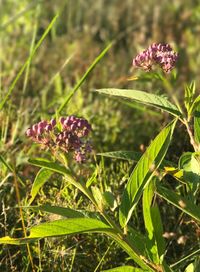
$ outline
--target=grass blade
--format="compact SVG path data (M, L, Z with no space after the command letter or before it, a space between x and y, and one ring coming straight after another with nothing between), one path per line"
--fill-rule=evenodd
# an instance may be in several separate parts
M92 71L94 68L104 56L112 46L113 44L114 43L109 43L106 47L96 58L90 66L85 73L77 83L72 90L71 90L62 104L58 109L57 112L57 114L62 112L63 108L67 105L72 97L79 88L81 86Z
M41 44L51 29L56 21L58 17L58 13L52 20L51 22L38 42L31 53L28 58L24 64L21 68L11 85L8 90L7 93L2 101L1 100L0 106L0 110L2 110L2 109L12 93L16 84L23 73L28 65L29 65L38 48L39 48Z

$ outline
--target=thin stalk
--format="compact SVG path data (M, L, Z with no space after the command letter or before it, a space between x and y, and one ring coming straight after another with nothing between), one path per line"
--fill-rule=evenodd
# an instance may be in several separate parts
M94 271L95 272L97 272L99 268L104 260L106 256L110 250L114 242L113 240L107 249L99 262Z
M170 83L165 77L161 76L161 78L166 89L169 94L177 107L184 117L184 113L180 104L174 92L173 91L172 87Z
M196 153L197 152L199 151L199 147L194 138L194 136L191 128L187 120L185 119L184 118L183 123L185 126L187 130L188 134L190 138L190 142L193 147Z
M127 236L125 235L124 234L120 227L115 223L103 209L101 209L93 196L90 190L86 187L84 183L77 182L74 178L68 175L66 175L67 178L71 184L72 184L85 194L93 204L96 208L97 210L111 227L113 228L118 238L117 239L118 243L119 242L121 241L121 245L125 242L127 246L126 250L129 255L133 257L133 259L137 257L136 256L141 259L141 262L143 262L155 271L157 271L158 267L153 264L146 259L138 250L129 240ZM132 253L129 252L133 251L132 252ZM116 236L115 239L116 241Z
M179 264L186 261L187 259L193 257L193 256L198 254L199 252L200 254L200 249L197 250L190 254L184 257L175 263L171 265L170 264L170 268L173 268Z
M38 49L49 32L53 26L57 19L59 15L58 14L55 16L54 17L49 25L40 39L32 51L32 52L29 56L24 64L19 71L17 75L13 81L7 92L5 96L2 100L0 104L0 110L2 110L2 109L10 97L14 89L16 84L24 72L26 68L30 63L33 57Z
M81 86L88 76L98 63L103 57L112 46L114 44L111 42L96 58L90 66L85 73L77 83L72 90L71 90L62 104L58 109L57 112L57 114L62 112L63 109L68 103L74 94L79 88Z
M14 171L13 175L14 173L14 183L16 192L16 196L19 209L20 215L22 226L23 232L25 237L27 237L26 229L25 224L23 213L21 206L21 201L19 189L18 184L16 173ZM33 260L29 244L26 244L27 248L27 250L30 261L32 269L32 271L35 271L34 267Z

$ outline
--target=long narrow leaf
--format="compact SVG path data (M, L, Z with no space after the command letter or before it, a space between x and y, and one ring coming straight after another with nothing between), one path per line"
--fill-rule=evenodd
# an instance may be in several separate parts
M130 266L120 266L122 267L118 267L107 270L103 270L102 272L142 272L145 271L139 268L137 268Z
M176 120L172 122L161 131L148 148L139 161L133 171L128 181L127 185L123 194L122 200L120 208L119 218L121 226L125 227L130 219L132 213L140 198L142 194L143 190L148 183L151 178L154 174L154 172L159 166L164 158L169 146L171 141L172 135L176 122Z
M35 211L41 211L58 215L68 218L91 218L100 219L100 214L96 212L92 212L83 210L80 210L78 211L70 208L57 206L52 206L48 204L44 204L46 205L39 206L35 206L23 207L26 208L31 209Z
M110 88L112 89L99 89L95 91L99 92L99 93L113 96L131 100L134 100L140 103L152 106L164 110L177 117L182 116L181 112L179 111L177 107L165 98L161 96L149 93L143 91L126 89L114 89Z
M52 28L58 17L58 13L52 20L42 36L32 51L30 55L24 64L21 68L16 77L9 88L7 92L7 93L2 101L1 100L0 106L0 110L1 110L9 98L13 91L16 84L23 73L28 65L30 64L30 62L43 41L49 32Z
M84 82L89 75L95 67L108 51L111 47L112 47L113 43L109 43L109 45L97 56L93 62L89 67L85 73L81 78L76 84L74 87L69 93L66 97L64 101L60 107L58 108L57 113L61 113L63 109L69 102L72 97L75 93L80 87Z
M200 207L194 204L190 201L184 197L183 197L168 189L158 184L157 185L157 194L176 207L192 217L193 218L199 221L200 221Z
M29 202L29 206L35 198L38 193L40 189L51 176L53 173L53 171L43 168L41 169L40 169L36 176L32 186L31 193L31 198Z
M0 238L0 244L13 244L18 245L33 242L39 239L49 237L55 237L74 234L83 233L102 233L107 235L114 239L133 259L137 264L139 264L142 269L149 272L154 271L150 263L146 263L142 258L141 253L135 253L125 241L120 237L116 231L109 226L99 220L86 218L76 218L70 219L58 220L38 225L31 228L29 237L23 238L16 238L4 237Z
M97 155L106 157L115 159L130 160L136 162L138 162L141 158L143 154L142 152L130 151L126 151L120 150L122 151L114 151L110 152L98 153ZM162 168L163 168L167 166L175 166L177 165L172 162L167 160L163 160L163 161L160 166Z
M56 162L48 161L49 160L38 158L40 159L29 159L29 162L34 165L51 170L54 172L60 173L62 175L66 178L66 180L81 191L91 200L91 194L90 190L86 187L85 183L81 181L76 181L72 176L69 170L65 167L61 165Z
M198 105L194 114L194 132L195 140L200 146L200 105Z

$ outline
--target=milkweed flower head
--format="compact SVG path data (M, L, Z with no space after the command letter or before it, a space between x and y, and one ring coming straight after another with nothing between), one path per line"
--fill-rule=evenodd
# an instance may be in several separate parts
M91 126L87 120L83 118L79 118L74 116L70 116L66 117L61 117L57 123L55 119L48 121L45 120L35 124L28 128L26 132L26 136L30 138L35 142L41 144L43 148L46 148L55 151L59 150L67 153L72 152L74 158L77 162L81 163L85 162L87 158L87 154L91 152L92 150L90 142L88 139L88 136L91 131Z
M133 66L135 66L141 68L146 71L151 71L154 64L155 65L156 64L160 66L164 72L169 73L170 73L172 69L173 69L178 58L178 53L174 52L169 44L154 43L151 45L145 50L137 55L133 60Z

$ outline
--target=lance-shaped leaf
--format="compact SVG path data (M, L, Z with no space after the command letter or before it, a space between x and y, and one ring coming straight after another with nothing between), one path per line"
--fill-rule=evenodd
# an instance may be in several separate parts
M91 196L91 193L87 187L85 186L84 182L80 181L76 181L72 176L69 170L63 166L56 162L49 161L45 159L40 159L40 158L38 159L29 159L29 162L34 165L37 166L62 174L66 179L68 181L74 186L84 193L90 200Z
M154 180L151 181L145 189L143 195L143 214L145 226L146 230L148 234L148 241L147 248L150 256L154 263L159 264L161 264L163 260L162 261L162 256L164 253L165 249L165 245L163 236L162 220L161 222L160 213L158 207L156 204L152 205L152 202L155 190L155 184ZM155 176L153 179L156 178Z
M142 194L143 190L153 176L155 171L159 166L164 158L170 144L172 136L173 131L175 126L176 120L174 120L159 133L145 152L137 164L132 173L128 181L127 185L123 194L120 208L119 217L120 223L122 227L125 227L130 219L132 213L140 198Z
M176 207L192 217L193 218L199 221L200 221L200 207L196 205L190 200L185 197L183 197L168 189L162 186L158 183L157 186L157 194Z
M126 151L120 150L122 151L114 151L110 152L98 153L97 155L106 157L115 159L130 160L136 162L138 162L142 156L143 154L142 152L130 151ZM163 161L160 166L160 167L164 169L166 167L172 166L176 166L177 165L172 162L167 160L163 160Z
M54 172L48 169L43 168L41 169L40 169L36 176L32 186L31 193L31 198L29 202L29 206L35 198L38 193L39 189L44 185L51 176L53 173Z
M84 214L84 212L75 210L70 208L57 206L52 206L48 204L44 204L46 205L39 206L35 206L23 207L26 209L31 209L35 211L41 211L58 215L69 218L82 218L87 217Z
M101 89L95 90L98 92L104 94L131 100L134 100L140 103L156 107L165 111L166 111L175 116L182 116L182 113L179 111L177 107L165 98L161 96L137 90L121 89L114 89L110 88L108 89Z
M194 113L194 132L195 140L200 146L200 105L197 106L199 107L197 107L195 112Z
M17 245L24 244L35 241L42 238L51 237L55 237L75 234L82 233L101 233L105 234L109 236L117 242L133 259L143 270L149 272L154 271L152 268L152 264L145 259L145 261L142 257L142 253L138 251L137 253L127 242L122 239L117 231L106 224L98 220L89 218L75 218L71 219L65 219L53 221L45 223L32 227L30 231L30 236L23 238L16 238L4 237L0 238L0 244L13 244Z
M48 237L54 237L72 234L94 232L92 233L99 232L105 233L108 232L113 232L113 230L107 225L99 220L86 218L74 218L72 219L62 219L40 224L31 228L29 236L24 238L14 238L6 237L0 238L0 244L23 244L29 242L34 241L37 239Z

